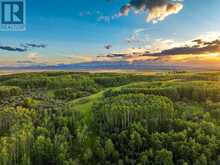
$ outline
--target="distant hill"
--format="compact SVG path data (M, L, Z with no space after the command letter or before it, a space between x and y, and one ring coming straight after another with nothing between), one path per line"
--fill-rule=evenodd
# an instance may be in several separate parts
M216 70L216 68L211 68L207 69L207 68L185 65L159 64L161 63L152 64L144 62L135 62L131 63L124 61L119 61L115 62L109 61L92 61L94 62L89 62L72 64L68 64L48 65L35 65L20 67L22 66L17 66L9 67L11 66L5 67L0 67L0 70L4 70L8 71L13 70L90 70L98 70L102 69L117 70L140 70L138 71L145 70L156 70L154 71L170 70Z

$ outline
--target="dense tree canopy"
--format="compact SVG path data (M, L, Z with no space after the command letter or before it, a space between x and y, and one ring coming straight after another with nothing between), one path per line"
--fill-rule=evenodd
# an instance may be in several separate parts
M45 72L41 73L28 73L0 76L0 165L88 165L184 165L220 165L220 73L216 72L202 73L175 72L159 73L152 75L108 73L52 72Z

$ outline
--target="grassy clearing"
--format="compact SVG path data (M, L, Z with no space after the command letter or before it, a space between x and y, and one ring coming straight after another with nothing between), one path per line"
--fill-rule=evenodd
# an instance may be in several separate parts
M92 106L98 101L102 98L104 93L109 90L119 90L124 87L131 84L129 84L118 87L108 88L95 94L85 97L74 100L67 103L67 106L71 108L74 111L79 111L83 113L84 117L84 121L89 125L89 124L92 120Z
M144 82L138 82L140 83L135 83L127 84L122 86L110 88L108 88L95 94L85 97L77 99L74 100L67 103L68 106L73 108L74 110L78 110L84 113L85 114L89 113L89 112L91 109L93 104L103 97L103 95L106 91L111 90L115 90L113 91L120 90L122 88L134 85L137 85L142 83Z

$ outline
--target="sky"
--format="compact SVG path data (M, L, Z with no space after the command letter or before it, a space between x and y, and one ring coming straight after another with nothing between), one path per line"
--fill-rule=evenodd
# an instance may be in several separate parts
M20 32L4 32L0 31L0 66L49 65L74 63L96 61L114 61L123 60L131 62L138 61L143 61L151 63L170 63L191 65L193 64L204 65L202 64L218 65L220 61L220 14L219 12L220 4L219 0L131 0L61 0L27 0L26 5L26 31Z

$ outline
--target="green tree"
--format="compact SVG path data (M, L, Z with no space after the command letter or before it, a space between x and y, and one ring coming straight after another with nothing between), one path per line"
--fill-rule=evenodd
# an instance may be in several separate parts
M38 136L34 144L33 149L33 164L39 165L42 164L49 164L53 162L53 151L51 139L47 138L43 136Z
M174 165L173 160L173 156L172 152L169 151L165 149L163 149L161 150L156 152L155 160L155 164L158 165Z
M105 143L105 152L107 157L110 158L111 158L112 155L115 150L114 147L114 145L111 139L108 139Z

